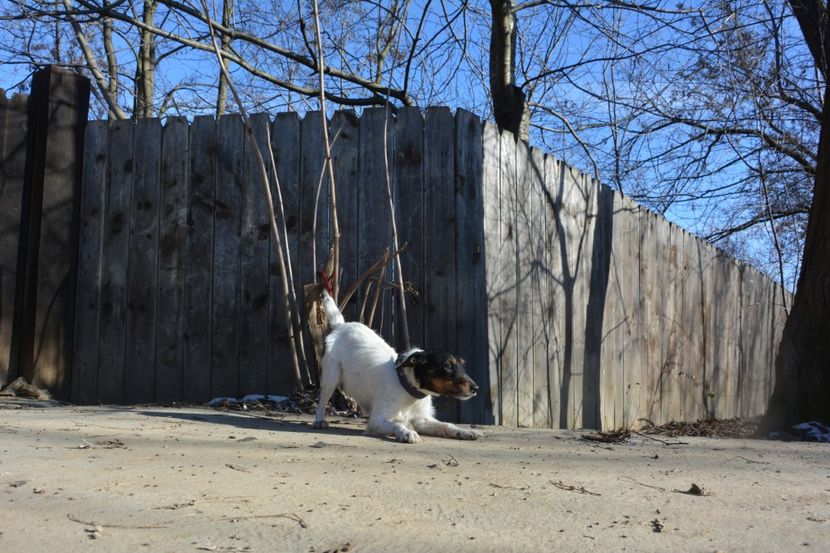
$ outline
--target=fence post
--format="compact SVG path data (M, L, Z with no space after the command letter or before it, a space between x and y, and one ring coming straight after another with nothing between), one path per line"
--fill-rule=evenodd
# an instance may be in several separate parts
M15 319L11 351L11 370L38 386L49 390L56 398L69 399L73 340L75 281L77 265L78 226L84 134L88 112L90 85L85 77L49 66L34 73L29 103L27 149L22 199L20 237L18 253L17 280L22 285L15 299Z
M10 378L10 356L15 298L17 294L16 285L16 275L22 189L25 160L26 122L28 97L21 94L17 94L7 99L5 91L0 90L0 386L5 385Z

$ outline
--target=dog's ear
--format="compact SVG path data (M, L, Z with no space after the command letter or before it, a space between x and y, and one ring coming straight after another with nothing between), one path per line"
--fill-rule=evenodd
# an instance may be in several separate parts
M416 366L423 365L427 363L427 359L426 352L422 351L416 351L409 355L404 365L409 366Z

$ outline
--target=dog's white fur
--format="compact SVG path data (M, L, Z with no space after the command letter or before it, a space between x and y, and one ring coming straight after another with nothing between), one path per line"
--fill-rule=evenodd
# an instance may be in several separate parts
M372 330L363 324L355 322L346 322L330 295L324 292L323 302L332 330L326 339L326 350L322 360L321 393L316 413L314 428L327 428L326 415L326 405L338 384L347 395L354 398L368 417L367 433L381 436L394 435L399 442L416 443L421 441L420 434L451 438L473 440L480 437L480 433L437 420L434 416L434 410L430 390L419 388L427 397L420 399L415 398L405 391L398 378L395 367L397 355L394 349ZM417 388L418 386L411 367L406 367L404 371L411 383ZM407 351L408 356L420 350Z

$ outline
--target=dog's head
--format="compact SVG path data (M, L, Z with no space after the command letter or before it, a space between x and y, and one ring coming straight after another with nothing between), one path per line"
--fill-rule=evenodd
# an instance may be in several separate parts
M437 349L431 349L422 351L416 351L410 354L403 363L403 365L412 367L414 375L418 380L420 388L431 392L437 395L451 397L462 400L470 399L475 396L479 388L475 382L466 374L464 367L464 361L443 350Z

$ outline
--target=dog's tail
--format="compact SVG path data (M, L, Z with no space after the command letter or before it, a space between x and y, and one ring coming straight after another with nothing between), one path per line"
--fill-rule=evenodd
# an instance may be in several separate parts
M323 290L323 305L331 328L333 329L339 325L344 324L345 320L336 303L327 290Z

